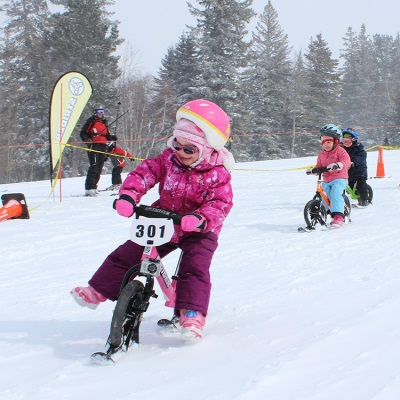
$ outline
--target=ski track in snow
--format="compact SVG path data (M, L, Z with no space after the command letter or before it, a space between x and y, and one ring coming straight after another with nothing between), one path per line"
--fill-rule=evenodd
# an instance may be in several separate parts
M316 157L237 164L233 172L234 206L225 223L212 267L213 290L204 339L195 345L182 342L177 335L161 335L156 323L159 318L172 316L172 311L164 306L162 296L152 300L141 327L141 345L110 367L93 365L89 359L91 353L105 349L114 303L107 302L94 311L77 306L68 293L73 286L85 284L110 251L127 239L131 221L118 216L111 207L115 197L103 194L96 198L70 197L83 192L84 178L65 179L62 183L63 195L60 203L58 190L49 200L50 183L46 181L1 185L9 193L24 192L31 212L30 220L12 220L0 223L2 247L0 273L0 397L5 400L27 399L32 400L90 398L98 400L153 399L262 400L398 400L400 391L400 323L397 317L400 304L399 243L400 151L384 151L386 178L368 180L374 191L373 205L364 210L352 209L352 222L339 229L298 234L297 227L304 226L303 207L315 192L317 178L295 169L315 163ZM368 159L370 177L376 172L377 152L369 152ZM179 254L173 252L165 261L169 273L173 273ZM147 205L158 197L154 189L141 202ZM110 180L108 175L101 177L100 187L106 186Z

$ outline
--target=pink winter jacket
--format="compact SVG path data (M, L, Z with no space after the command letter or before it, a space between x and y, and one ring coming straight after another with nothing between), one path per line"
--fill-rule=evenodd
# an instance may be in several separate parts
M340 146L336 146L333 150L328 152L323 149L319 154L317 160L316 168L323 167L327 166L332 163L341 162L343 163L343 170L336 170L324 173L323 174L323 180L328 183L336 179L348 179L348 170L351 164L351 160L347 152Z
M156 157L144 160L136 169L129 173L119 191L132 191L138 202L145 193L159 183L159 199L153 203L153 206L162 208L182 214L195 213L201 214L207 221L205 232L213 232L218 236L223 224L233 205L233 194L231 184L231 173L222 165L213 166L203 161L193 168L182 165L169 147ZM175 225L175 231L172 241L177 243L188 234Z

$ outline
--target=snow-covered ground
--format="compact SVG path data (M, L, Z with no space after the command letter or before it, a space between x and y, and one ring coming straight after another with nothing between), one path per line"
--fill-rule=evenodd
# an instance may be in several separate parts
M374 191L374 204L366 209L352 211L352 222L341 229L298 234L297 227L304 226L303 207L315 192L316 176L307 176L302 168L314 164L317 157L238 164L233 172L235 205L226 221L212 267L213 289L209 315L203 340L195 345L184 343L177 337L165 337L157 330L156 320L172 316L161 297L153 300L141 328L141 345L112 367L92 365L89 359L91 353L104 349L114 304L108 301L95 311L79 307L68 293L73 286L85 284L109 252L127 239L131 221L118 216L112 208L113 197L104 194L96 198L74 197L83 192L84 178L62 180L63 197L60 203L58 185L55 196L50 196L49 181L2 185L0 190L25 193L31 216L30 220L9 220L0 223L1 243L0 285L0 398L4 400L92 399L101 400L149 399L265 400L398 400L400 395L400 260L400 187L400 150L383 152L386 178L368 180ZM376 176L377 151L368 154L369 176ZM166 260L167 269L172 274L179 254L172 254ZM110 176L104 175L99 185L104 188L110 184ZM145 200L148 204L157 197L154 190Z

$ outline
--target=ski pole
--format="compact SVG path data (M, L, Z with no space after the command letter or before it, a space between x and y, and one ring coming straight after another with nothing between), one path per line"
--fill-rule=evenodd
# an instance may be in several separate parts
M121 103L122 102L118 102L117 112L117 116L116 121L118 121L119 117L119 111ZM116 136L117 130L117 124L116 122L115 127L114 133Z
M124 112L124 113L119 116L105 128L96 135L96 136L100 135L104 132L106 128L108 128L115 123L127 113L129 112L129 109Z

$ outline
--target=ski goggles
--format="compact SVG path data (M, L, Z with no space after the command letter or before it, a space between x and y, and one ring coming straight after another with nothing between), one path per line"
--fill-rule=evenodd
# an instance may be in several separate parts
M328 142L330 142L334 143L335 140L332 138L327 139L321 140L321 143L322 145Z
M353 142L353 138L351 137L346 137L342 139L342 143L346 144L346 143L348 144Z
M177 151L183 150L184 152L185 153L191 155L196 153L200 151L199 150L196 146L192 145L182 145L175 140L177 139L174 139L173 143L172 141L172 147Z
M99 109L95 110L97 112L95 113L104 114L105 109L104 111L104 109Z

